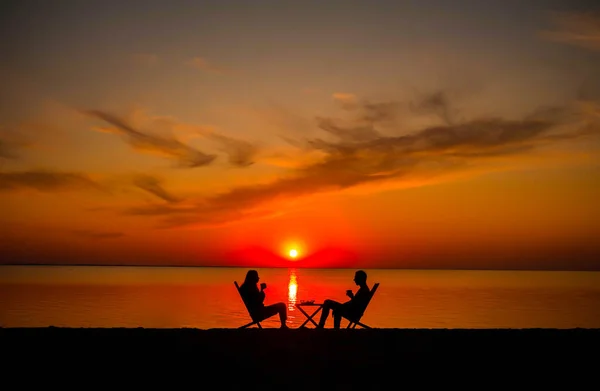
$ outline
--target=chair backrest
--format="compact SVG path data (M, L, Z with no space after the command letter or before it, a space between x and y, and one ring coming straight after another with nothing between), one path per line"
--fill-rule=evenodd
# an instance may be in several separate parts
M360 320L368 307L370 302L372 299L379 286L379 283L375 283L370 291L370 293L366 302L364 306L361 311L357 314L356 319L356 320Z
M254 322L256 320L251 311L243 295L242 294L239 284L238 285L237 281L234 281L234 284L246 308L248 312L248 313Z

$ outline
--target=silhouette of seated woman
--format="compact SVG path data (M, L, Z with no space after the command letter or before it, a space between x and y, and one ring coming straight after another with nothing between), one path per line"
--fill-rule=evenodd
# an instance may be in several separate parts
M367 284L367 274L362 269L355 272L354 281L359 288L355 295L351 290L346 291L346 295L351 299L343 304L329 299L325 300L323 305L320 320L317 328L324 328L328 316L331 310L333 312L334 324L334 329L339 329L340 327L342 317L344 317L352 319L362 315L368 303L370 296L370 290Z
M266 306L264 305L266 284L261 282L259 290L257 285L260 279L257 270L249 270L246 275L244 282L240 287L240 293L254 321L261 321L270 317L278 313L281 323L281 328L288 328L286 323L287 317L287 308L285 303L281 302Z

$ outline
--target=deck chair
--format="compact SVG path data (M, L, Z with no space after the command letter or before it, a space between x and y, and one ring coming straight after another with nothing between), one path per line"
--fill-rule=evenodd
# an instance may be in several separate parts
M240 329L244 329L252 326L255 325L259 328L262 329L260 322L268 318L260 318L255 316L251 311L243 297L240 290L240 286L238 285L237 281L234 281L234 284L243 301L246 308L252 320L252 322L250 322L238 328Z
M365 324L360 322L360 320L362 317L372 298L377 290L379 286L379 283L375 283L373 287L370 292L370 295L366 304L362 311L358 315L351 318L343 316L349 321L347 328L350 328L355 329L357 325L362 327L366 329L371 329L371 327Z

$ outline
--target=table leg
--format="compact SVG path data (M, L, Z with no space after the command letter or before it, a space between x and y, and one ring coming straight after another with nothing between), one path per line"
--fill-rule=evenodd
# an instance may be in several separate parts
M317 327L318 326L316 322L313 319L313 318L317 313L321 311L322 307L323 306L319 306L315 312L313 312L313 314L309 316L308 313L303 310L301 306L296 307L307 317L306 321L300 326L299 327L299 328L303 328L309 321L312 322L315 327Z

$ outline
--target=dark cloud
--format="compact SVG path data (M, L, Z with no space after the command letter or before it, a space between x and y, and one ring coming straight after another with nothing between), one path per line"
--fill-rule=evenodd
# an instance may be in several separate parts
M84 238L93 239L113 239L118 238L124 236L124 233L120 232L110 231L103 231L81 230L75 230L71 232L74 233L73 234Z
M137 175L133 180L134 185L141 189L146 191L163 200L170 203L175 203L180 201L180 199L169 193L163 186L159 179L150 175Z
M259 149L253 144L249 142L235 139L214 133L212 133L207 136L219 144L220 144L221 148L228 156L229 163L238 167L246 167L251 165L254 163L254 159Z
M334 94L334 98L343 110L353 115L353 120L357 122L378 123L392 122L396 117L398 113L397 110L400 106L398 102L388 101L390 102L378 102L362 101L358 99L352 94L341 94Z
M363 136L352 123L346 128L338 126L334 132L343 136L338 141L327 141L320 139L308 140L307 144L325 153L323 159L316 163L291 171L289 175L267 184L240 187L185 205L151 205L131 209L126 212L132 214L164 217L162 223L167 226L191 224L218 224L253 217L267 216L274 212L262 208L272 203L324 192L335 191L376 182L399 181L409 176L422 175L427 177L475 167L486 159L523 155L539 146L600 134L598 122L583 116L574 108L543 108L519 120L512 120L500 118L485 118L425 128L415 133L398 136L378 136L368 128ZM431 98L425 105L441 107L445 105L437 98ZM383 112L380 118L388 118Z
M376 139L381 136L375 128L373 124L354 124L350 126L341 123L335 119L329 118L317 117L316 120L319 128L328 133L333 135L343 141L350 142L362 142Z
M81 173L61 172L41 170L28 170L30 171L6 172L0 172L0 191L14 191L28 188L46 192L64 190L93 189L100 189L100 186L86 175Z
M163 137L142 132L135 129L119 118L110 114L96 110L90 110L83 113L107 122L116 127L125 138L126 141L135 149L147 152L160 154L172 159L176 160L181 167L191 168L209 165L214 161L217 155L206 154L182 143L173 137Z
M416 103L412 102L409 106L412 111L418 114L432 114L437 116L447 125L451 125L456 123L458 119L459 110L452 107L447 93L440 91L425 96Z

